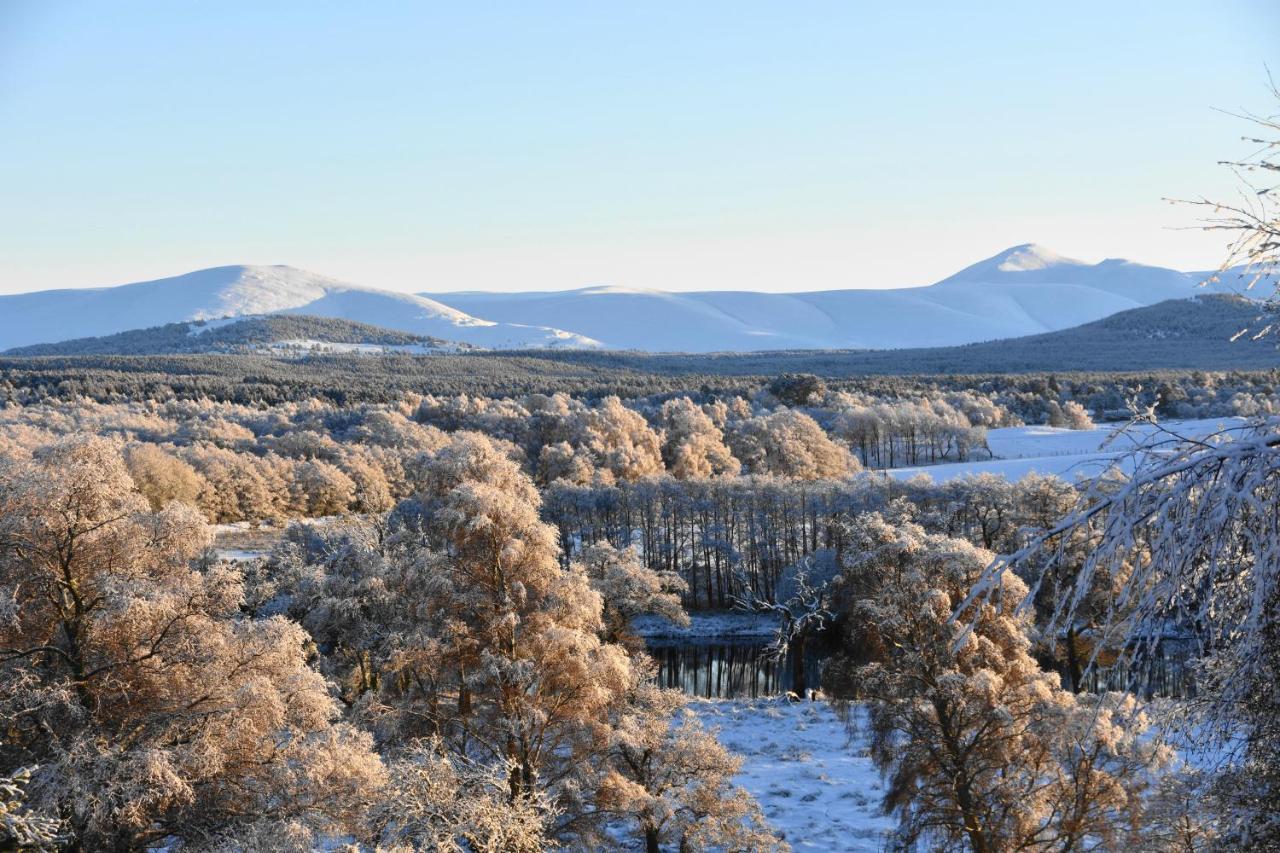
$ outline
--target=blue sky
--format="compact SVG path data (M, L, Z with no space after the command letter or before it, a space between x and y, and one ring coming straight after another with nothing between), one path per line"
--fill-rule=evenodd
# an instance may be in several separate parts
M1231 195L1233 180L1214 162L1239 153L1245 126L1213 109L1277 110L1266 89L1266 65L1280 74L1280 4L1271 0L1033 3L478 2L468 3L0 0L0 292L121 283L229 263L286 263L371 285L407 290L556 289L602 284L681 289L793 290L925 284L1013 244L1033 241L1086 261L1118 256L1187 269L1217 264L1222 238L1185 230L1195 213L1162 203L1162 196Z

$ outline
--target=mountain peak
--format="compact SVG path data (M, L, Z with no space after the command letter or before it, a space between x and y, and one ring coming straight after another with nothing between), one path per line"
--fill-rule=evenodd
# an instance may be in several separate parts
M1043 273L1047 271L1077 271L1091 266L1084 262L1063 256L1039 244L1028 243L1014 246L964 269L940 283L953 282L991 281L1000 280L1011 274L1015 276L1024 273Z
M1039 244L1027 243L1010 248L982 263L993 265L999 272L1020 272L1045 269L1052 266L1067 265L1084 265L1083 262L1065 257Z
M199 270L172 277L103 288L38 292L0 298L0 348L106 335L178 322L280 314L298 314L349 321L488 348L535 347L599 347L599 342L563 329L519 323L501 323L483 319L423 296L356 285L286 265L233 264Z

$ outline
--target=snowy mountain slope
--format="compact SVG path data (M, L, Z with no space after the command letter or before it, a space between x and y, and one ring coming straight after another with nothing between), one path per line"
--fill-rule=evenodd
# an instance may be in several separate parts
M609 348L699 352L765 350L791 348L894 348L954 345L1059 330L1168 299L1193 296L1201 276L1114 259L1091 264L1065 258L1034 244L1025 244L979 262L932 286L881 290L859 289L790 293L715 291L677 293L614 287L596 287L557 293L488 293L466 292L430 294L431 298L466 312L496 320L558 326L597 339Z
M1028 243L983 260L931 286L893 289L854 289L790 293L727 291L679 292L619 287L596 287L556 292L406 294L359 286L285 266L227 266L154 281L90 290L59 290L0 296L0 349L117 333L191 320L289 313L348 320L489 348L604 348L667 352L751 352L791 349L893 349L948 346L1027 336L1064 329L1170 299L1191 297L1206 276L1111 259L1093 265L1066 258Z
M184 321L280 313L291 313L342 319L486 347L597 346L591 339L555 328L481 319L426 297L356 286L286 266L228 266L208 269L164 279L96 289L42 291L0 297L0 349L102 335Z

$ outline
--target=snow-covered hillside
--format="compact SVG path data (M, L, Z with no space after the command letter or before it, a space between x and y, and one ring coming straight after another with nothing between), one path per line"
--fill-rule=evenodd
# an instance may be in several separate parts
M598 287L562 292L492 293L466 292L430 294L431 298L472 314L496 320L553 325L599 340L608 348L698 352L812 348L896 348L953 345L1060 330L1129 309L1194 295L1203 275L1115 260L1091 264L1064 258L1038 245L1020 245L969 267L933 286L895 289L856 289L792 293L713 291L677 293L618 287ZM852 274L854 285L871 285Z
M287 266L223 266L158 280L97 289L41 291L0 297L0 349L102 335L184 321L279 313L292 313L352 320L377 326L493 348L562 346L595 347L597 343L581 335L537 324L510 323L479 318L426 297L357 286Z
M1131 309L1194 295L1204 275L1114 260L1087 265L1029 243L1007 250L928 287L777 293L734 291L672 292L622 287L600 287L554 292L408 294L359 286L285 266L226 266L159 280L106 288L46 291L0 296L0 349L108 334L190 320L288 312L348 320L490 348L535 347L604 348L675 352L760 351L764 350L937 347L1024 336L1069 328ZM850 271L851 285L873 286Z

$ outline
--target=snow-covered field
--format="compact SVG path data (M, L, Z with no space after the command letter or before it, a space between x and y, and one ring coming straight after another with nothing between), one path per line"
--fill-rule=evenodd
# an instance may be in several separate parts
M1123 462L1137 444L1153 435L1157 429L1149 425L1136 425L1116 434L1123 425L1109 424L1086 430L1073 430L1044 426L1029 426L994 429L987 433L988 444L995 459L894 469L885 472L900 481L924 474L938 483L978 473L993 473L1014 481L1033 473L1057 475L1069 480L1096 476L1118 460ZM1162 428L1182 436L1200 438L1222 431L1240 427L1246 422L1241 417L1163 422Z
M796 851L882 851L885 835L895 823L879 811L884 786L867 752L866 736L856 728L851 735L826 702L791 702L778 698L756 700L692 700L690 706L708 727L719 730L718 738L726 747L744 758L743 768L734 781L756 797L770 823Z

